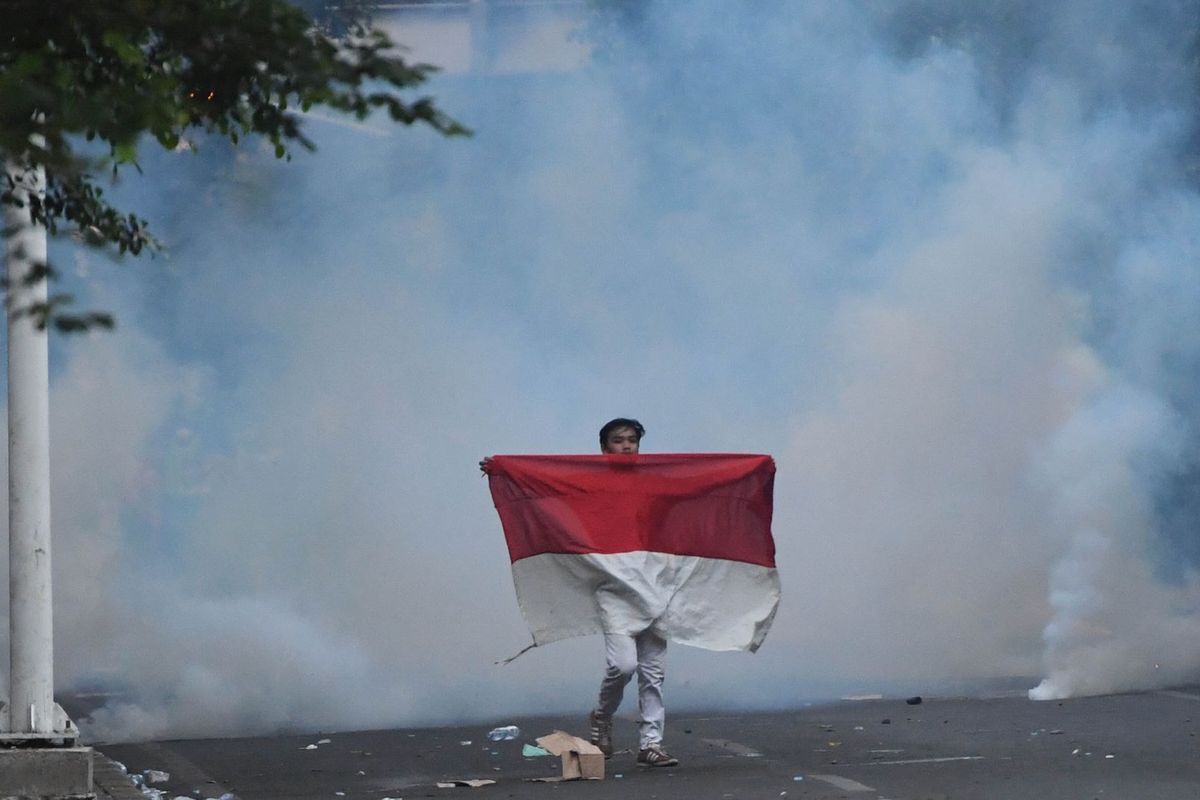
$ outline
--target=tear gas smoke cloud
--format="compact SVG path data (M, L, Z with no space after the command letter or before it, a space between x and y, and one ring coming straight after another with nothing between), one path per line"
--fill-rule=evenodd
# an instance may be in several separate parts
M58 346L52 387L59 684L120 683L128 693L95 716L88 731L102 739L404 724L587 709L599 679L600 644L584 639L535 650L505 669L491 664L529 641L515 605L502 536L475 461L493 452L590 452L602 421L629 413L648 423L647 451L771 451L779 461L776 530L785 601L765 648L755 656L672 650L671 706L771 707L833 694L1028 676L1039 698L1153 686L1195 677L1200 665L1194 534L1196 468L1200 204L1187 162L1195 147L1195 3L1080 2L963 8L961 3L650 4L622 24L583 26L596 49L582 69L537 74L445 75L432 86L441 103L479 131L474 140L447 142L419 130L380 136L314 119L321 155L286 164L207 142L198 156L150 156L146 179L121 189L172 244L170 261L125 276L78 253L78 293L119 312L120 332Z

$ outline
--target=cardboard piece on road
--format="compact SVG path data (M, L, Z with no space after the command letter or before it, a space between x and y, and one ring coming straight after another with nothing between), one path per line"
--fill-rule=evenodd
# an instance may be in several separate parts
M562 764L562 775L558 777L530 779L539 782L552 782L576 780L602 780L604 776L604 757L600 749L586 740L556 729L553 733L536 739L537 744L553 755L560 756Z
M456 780L436 782L437 788L448 788L463 787L478 788L482 786L491 785L497 782L491 779L456 779Z

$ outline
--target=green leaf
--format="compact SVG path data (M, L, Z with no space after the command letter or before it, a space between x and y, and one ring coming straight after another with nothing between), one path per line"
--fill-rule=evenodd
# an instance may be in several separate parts
M103 33L102 38L103 43L112 50L123 63L130 66L141 66L146 62L141 50L122 34L109 30Z
M121 164L133 163L136 161L137 149L136 142L119 142L113 144L113 156L116 163Z

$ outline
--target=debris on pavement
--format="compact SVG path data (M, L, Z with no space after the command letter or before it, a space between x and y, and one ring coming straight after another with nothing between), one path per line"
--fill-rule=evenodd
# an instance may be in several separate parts
M539 757L552 755L549 751L539 746L526 744L523 745L522 754L523 757Z
M488 739L492 741L503 741L516 739L520 734L520 730L518 726L512 725L497 727L488 732Z
M461 787L478 788L483 786L495 784L497 782L492 779L456 779L448 781L440 781L436 783L436 788L452 788Z
M151 769L145 771L143 774L146 783L163 783L170 780L170 774L160 770Z
M560 756L562 765L562 775L553 777L526 779L535 782L553 782L577 780L602 780L604 776L604 755L600 749L586 740L563 731L556 730L552 733L537 739L537 745L554 755Z
M905 702L909 705L919 705L923 702L923 698L920 696L913 696L908 698Z

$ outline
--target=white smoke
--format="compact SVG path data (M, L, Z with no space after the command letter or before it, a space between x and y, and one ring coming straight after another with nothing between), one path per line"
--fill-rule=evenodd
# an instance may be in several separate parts
M1056 530L1068 539L1068 549L1055 566L1050 579L1050 601L1055 615L1045 629L1047 677L1029 693L1033 699L1050 699L1123 690L1167 686L1193 678L1200 663L1200 584L1193 576L1185 585L1172 587L1157 580L1148 561L1154 524L1146 478L1136 467L1158 471L1177 463L1183 441L1177 419L1154 397L1117 385L1083 408L1056 433L1039 471L1052 495L1052 519Z
M56 346L53 383L54 507L59 685L117 687L123 694L84 723L103 739L409 724L588 709L599 681L599 642L585 639L537 649L504 669L492 664L529 641L515 606L502 534L475 462L494 452L594 452L596 428L613 415L635 415L648 425L647 451L771 451L779 463L775 530L785 599L770 639L756 657L671 650L670 706L777 707L832 693L1027 678L1041 697L1157 686L1194 677L1200 666L1195 568L1163 526L1164 502L1192 471L1198 405L1189 399L1200 371L1198 199L1185 167L1195 113L1187 2L1150 12L1084 0L1005 13L953 3L647 4L618 25L577 19L586 67L529 74L443 75L430 90L478 133L470 140L312 123L321 152L278 165L267 152L202 143L199 155L152 155L120 193L171 243L172 256L125 276L81 253L76 294L119 313L119 331Z

